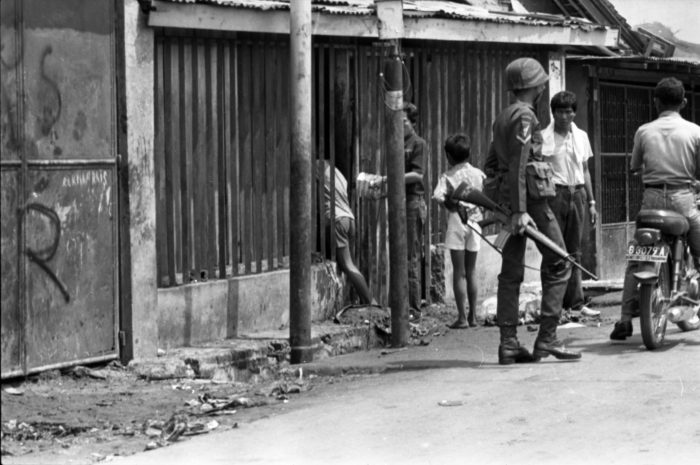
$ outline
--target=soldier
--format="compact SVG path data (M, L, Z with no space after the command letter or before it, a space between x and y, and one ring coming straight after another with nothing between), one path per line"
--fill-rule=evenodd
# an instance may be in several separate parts
M535 112L535 106L543 92L549 78L539 62L531 58L518 58L506 67L507 88L514 93L516 100L498 115L493 125L493 138L484 169L488 176L496 180L498 187L496 200L512 212L511 223L512 233L505 243L502 251L503 259L497 294L497 318L500 329L499 363L504 365L537 361L541 358L552 355L559 359L573 360L581 357L580 352L570 350L557 338L556 331L562 308L563 299L571 272L569 263L545 247L537 244L542 255L541 270L542 291L541 316L539 331L532 354L518 342L517 333L520 286L524 277L524 258L527 238L522 234L528 224L533 225L561 247L565 247L561 232L547 199L555 194L552 183L551 191L541 192L533 186L546 186L547 179L540 179L528 185L528 175L540 175L546 171L546 165L531 164L542 160L541 148L542 140L540 125Z

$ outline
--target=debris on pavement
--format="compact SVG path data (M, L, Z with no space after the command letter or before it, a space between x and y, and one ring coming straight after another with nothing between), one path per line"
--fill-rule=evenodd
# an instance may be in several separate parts
M16 441L20 441L46 439L53 439L68 436L76 435L92 429L92 426L74 426L62 423L46 421L26 422L14 419L2 423L2 434L3 438L8 437Z
M448 407L459 406L463 405L463 402L458 400L441 400L438 404L439 406Z
M89 377L95 379L100 379L104 380L107 379L107 375L103 371L99 370L94 370L84 366L79 365L72 368L69 373L74 377L77 378Z
M266 400L252 400L251 398L236 395L224 397L217 397L213 396L208 393L203 393L197 399L198 405L191 401L187 402L190 406L195 407L199 406L199 412L195 413L197 415L211 415L222 414L223 411L227 411L233 410L239 407L247 408L260 406L269 404Z
M558 327L564 329L579 328L586 327L586 325L580 323L568 322L569 323L562 324Z
M372 305L366 306L360 305L349 305L335 315L335 323L353 326L365 326L370 325L374 327L376 335L385 347L391 345L391 308ZM435 313L429 305L420 310L410 309L409 314L409 344L425 346L430 344L433 338L442 335L443 317L439 312Z
M541 292L521 292L519 295L519 324L523 324L538 323L540 316L541 296ZM497 326L496 310L497 308L497 296L494 295L487 298L482 302L481 308L479 313L483 316L485 326Z
M176 413L166 422L154 421L147 422L144 429L144 434L150 438L154 438L154 440L148 442L145 449L150 450L165 446L176 441L182 436L190 436L204 434L218 428L221 425L215 420L211 420L207 422L196 421L190 422L186 414Z
M408 349L407 347L399 347L401 348L389 349L385 349L380 352L380 355L386 355L393 354L399 352L404 351Z
M8 387L3 389L4 392L11 395L17 395L17 396L25 394L23 393L25 392L21 389L16 388L12 387Z

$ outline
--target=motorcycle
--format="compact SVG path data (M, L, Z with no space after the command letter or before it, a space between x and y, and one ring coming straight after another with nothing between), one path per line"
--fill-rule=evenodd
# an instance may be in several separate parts
M647 349L654 350L661 346L665 337L667 322L675 323L682 332L700 329L700 270L694 270L687 240L689 225L686 217L674 211L662 209L642 209L636 219L636 229L633 240L629 243L626 257L628 261L638 262L638 269L633 275L639 285L639 301L640 323L643 342Z

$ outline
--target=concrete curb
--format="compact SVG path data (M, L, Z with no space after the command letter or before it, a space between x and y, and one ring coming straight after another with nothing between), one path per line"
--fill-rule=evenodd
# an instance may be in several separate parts
M143 379L156 380L187 378L207 379L213 382L253 382L265 377L273 370L288 362L290 347L288 330L281 330L247 334L235 339L217 341L196 346L171 349L156 358L136 360L129 363L129 369ZM339 355L381 346L380 340L371 326L357 326L337 325L324 323L312 326L312 344L315 348L314 360L320 360Z
M323 322L312 325L312 344L315 348L314 361L307 364L289 366L289 330L285 329L244 334L235 339L216 341L195 346L171 349L156 358L131 361L128 368L141 378L152 380L159 380L184 378L209 380L216 383L245 382L255 382L270 376L273 371L301 369L304 375L313 374L320 376L337 376L353 374L378 374L400 369L391 363L356 363L352 364L324 363L330 357L383 347L382 340L373 326L351 326ZM600 289L603 294L594 298L597 304L620 305L619 282L601 282L588 284L592 288ZM524 284L521 291L538 291L538 283L531 285Z

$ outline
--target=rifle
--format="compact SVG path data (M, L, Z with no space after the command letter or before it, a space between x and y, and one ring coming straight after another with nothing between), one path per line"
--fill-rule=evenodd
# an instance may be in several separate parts
M480 206L494 213L496 220L507 227L509 226L511 213L504 207L498 204L479 191L463 181L449 196L454 200L463 201ZM544 246L579 269L594 280L600 279L596 275L589 271L581 265L564 249L554 242L532 225L526 225L524 235L536 242Z

